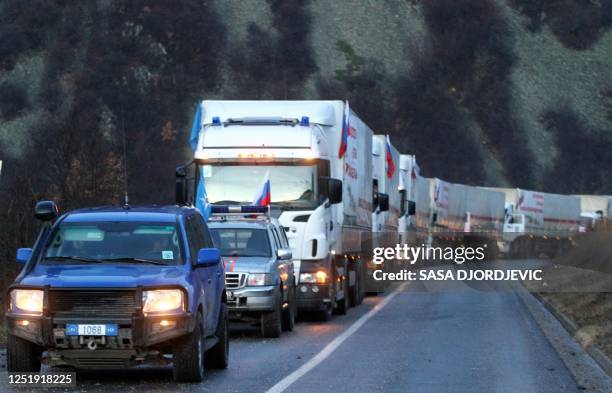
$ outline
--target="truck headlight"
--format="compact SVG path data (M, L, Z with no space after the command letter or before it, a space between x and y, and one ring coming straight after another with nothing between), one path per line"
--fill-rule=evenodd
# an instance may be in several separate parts
M19 313L42 314L43 310L43 303L44 291L35 289L13 289L10 294L10 310L13 312Z
M271 279L271 275L268 273L249 273L247 283L248 286L255 286L272 285Z
M319 270L319 271L311 273L301 273L300 276L300 283L322 284L326 284L328 281L328 276L326 272L322 270Z
M184 292L179 289L161 289L159 290L151 290L143 291L143 313L147 314L151 313L155 314L162 313L164 314L179 313L184 310Z

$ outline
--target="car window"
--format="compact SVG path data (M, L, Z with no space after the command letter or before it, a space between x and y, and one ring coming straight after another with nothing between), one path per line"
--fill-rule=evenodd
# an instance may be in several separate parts
M56 263L60 261L68 263L85 263L89 260L114 260L118 262L122 259L126 260L145 259L170 264L182 263L182 257L179 232L176 223L156 222L106 222L62 222L52 233L43 253L41 263Z
M280 249L281 248L280 243L278 236L278 235L275 230L274 227L270 228L270 229L273 235L274 242L276 249Z
M213 243L210 234L203 217L198 214L192 217L196 232L201 240L201 248L208 248L213 247Z
M195 261L199 250L200 240L200 236L198 236L192 217L188 218L185 223L186 228L186 232L189 245L190 254L193 261Z
M226 256L251 256L270 257L271 253L269 237L269 232L264 229L238 228L212 228L210 230L215 247L219 248L221 255Z
M284 248L289 248L288 240L285 233L284 229L281 227L280 226L279 231L280 237L282 241L283 247Z

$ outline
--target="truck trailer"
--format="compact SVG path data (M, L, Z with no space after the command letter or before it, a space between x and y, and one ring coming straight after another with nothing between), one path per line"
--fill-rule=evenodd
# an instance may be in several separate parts
M199 193L210 204L251 204L259 184L268 177L270 184L271 212L284 227L292 250L296 277L298 281L297 302L299 310L318 312L324 320L330 317L333 309L344 314L349 304L356 305L362 301L365 288L366 257L371 249L368 237L372 229L373 194L372 169L372 130L342 101L228 101L206 100L201 102L195 156Z

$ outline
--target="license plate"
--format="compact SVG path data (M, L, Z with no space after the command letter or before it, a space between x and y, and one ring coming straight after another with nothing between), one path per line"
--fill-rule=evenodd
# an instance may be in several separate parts
M118 332L118 324L66 324L66 336L117 336Z

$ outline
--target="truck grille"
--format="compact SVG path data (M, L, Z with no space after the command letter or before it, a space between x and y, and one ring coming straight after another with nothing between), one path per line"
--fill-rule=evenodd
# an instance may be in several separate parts
M236 289L244 287L246 284L247 273L226 273L226 289Z
M51 290L49 293L49 305L51 313L56 316L93 317L131 317L136 310L136 291L107 290L109 291L92 291L80 290L76 291L68 290Z

